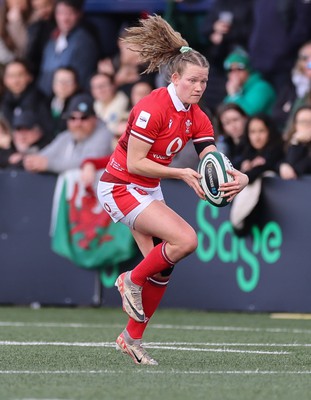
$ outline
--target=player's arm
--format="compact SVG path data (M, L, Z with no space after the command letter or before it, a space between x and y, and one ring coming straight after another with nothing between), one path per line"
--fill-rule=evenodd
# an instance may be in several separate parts
M217 151L217 149L215 145L211 144L211 145L206 146L201 152L199 155L200 161L207 153Z
M198 172L190 168L175 168L162 165L147 158L147 155L151 147L151 145L141 140L136 138L131 135L128 142L127 157L127 163L128 171L133 174L149 177L158 178L180 179L187 183L197 194L200 198L204 199L204 194L198 182L199 175Z

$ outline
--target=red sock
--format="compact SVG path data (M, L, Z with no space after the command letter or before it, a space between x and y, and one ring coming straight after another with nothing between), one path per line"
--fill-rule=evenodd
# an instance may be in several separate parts
M134 284L141 286L143 286L146 281L148 277L151 277L157 273L162 271L168 268L173 266L174 264L167 256L165 252L165 248L166 242L163 242L154 247L150 252L131 272L131 279Z
M130 336L134 339L138 339L142 338L144 332L150 319L156 310L164 294L167 287L167 283L163 285L156 284L149 280L147 280L143 286L142 295L142 301L145 314L147 318L147 321L143 323L140 323L131 318L129 320L126 328Z

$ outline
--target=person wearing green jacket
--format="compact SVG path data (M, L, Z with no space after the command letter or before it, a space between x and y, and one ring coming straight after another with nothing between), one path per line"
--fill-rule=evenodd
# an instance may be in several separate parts
M227 95L222 102L227 103L233 103L237 104L249 115L253 115L259 113L263 113L270 114L273 105L276 99L276 94L274 89L270 83L264 80L258 72L252 70L247 53L242 49L237 49L229 54L224 63L224 67L228 75L226 86Z

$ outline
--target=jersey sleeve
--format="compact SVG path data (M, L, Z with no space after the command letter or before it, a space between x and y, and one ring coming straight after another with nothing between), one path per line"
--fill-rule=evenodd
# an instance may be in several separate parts
M135 137L151 145L153 144L160 133L163 119L162 111L158 105L152 104L152 100L149 98L145 98L138 103L133 109L130 118L130 134Z
M204 144L204 147L209 146L207 145L215 144L214 134L214 130L211 122L207 115L200 109L198 108L197 107L196 114L193 119L194 120L196 125L195 126L194 133L192 139L194 145L200 144Z

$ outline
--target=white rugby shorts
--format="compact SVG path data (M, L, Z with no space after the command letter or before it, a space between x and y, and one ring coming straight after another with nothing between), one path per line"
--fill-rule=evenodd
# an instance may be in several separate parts
M110 215L111 219L115 222L119 221L132 228L134 227L135 220L140 213L154 200L164 201L164 200L160 184L154 188L148 188L135 184L123 184L99 181L97 189L97 196L100 203L106 212Z

